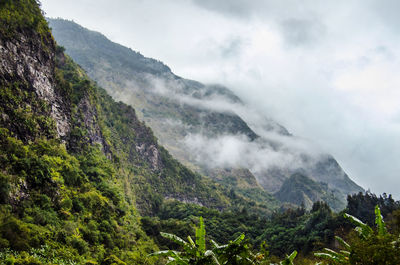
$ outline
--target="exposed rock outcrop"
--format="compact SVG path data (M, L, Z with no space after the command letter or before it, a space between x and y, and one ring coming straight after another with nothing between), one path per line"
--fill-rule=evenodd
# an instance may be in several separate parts
M55 66L54 62L55 52L55 45L52 40L44 44L39 35L31 32L19 33L12 39L0 39L0 80L11 82L18 82L20 86L26 86L25 89L35 92L38 98L44 101L50 108L47 113L54 119L56 124L57 136L64 139L70 131L70 122L65 102L55 86L54 77Z

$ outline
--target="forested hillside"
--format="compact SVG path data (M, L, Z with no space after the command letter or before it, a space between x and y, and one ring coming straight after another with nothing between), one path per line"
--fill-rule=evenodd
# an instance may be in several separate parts
M141 229L138 213L155 215L165 199L169 199L195 203L222 210L232 204L229 199L219 191L216 185L187 169L169 155L157 142L150 129L137 119L135 111L127 105L115 102L86 76L85 72L63 53L63 48L57 47L45 20L36 2L31 0L19 1L2 1L0 6L1 40L0 97L1 155L1 247L9 247L15 250L26 250L46 245L59 251L61 255L79 262L85 259L106 260L112 255L127 261L145 262L148 253L157 248Z
M296 260L301 264L309 264L320 259L313 256L313 252L328 246L336 248L334 235L341 235L351 243L352 262L369 256L362 252L366 249L371 253L385 253L372 260L376 264L398 264L399 250L398 244L400 205L390 196L377 197L371 194L359 194L348 197L347 212L367 222L372 227L378 224L377 233L370 228L368 236L360 238L352 231L353 227L343 216L343 212L335 214L325 202L312 203L309 209L279 203L258 186L253 176L246 170L235 171L236 179L228 175L231 185L218 178L213 180L192 171L173 158L158 142L151 129L139 120L133 107L115 101L100 87L88 77L83 69L64 53L64 48L57 45L36 0L2 0L0 5L0 264L14 265L79 264L123 265L128 264L165 264L168 260L163 256L174 255L174 264L267 264L285 259L283 264L290 264L295 255L285 256L298 250ZM160 232L174 233L189 241L190 245L178 246L182 241L173 236L166 236ZM386 228L376 214L378 204L386 224ZM207 252L213 241L223 245L214 245L213 252ZM156 252L174 248L183 253L170 251ZM194 236L195 242L189 240L188 235ZM179 254L184 258L177 262ZM219 171L219 177L226 173Z

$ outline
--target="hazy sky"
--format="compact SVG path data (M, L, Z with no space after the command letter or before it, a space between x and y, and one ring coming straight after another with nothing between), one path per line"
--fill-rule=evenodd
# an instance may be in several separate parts
M215 0L42 0L42 6L48 17L60 17L73 20L85 27L101 32L113 41L139 51L146 56L161 60L180 76L208 83L221 83L229 87L245 101L261 112L265 113L282 124L293 134L313 141L329 153L333 154L352 179L365 188L377 193L388 192L400 199L400 18L400 0L319 1Z

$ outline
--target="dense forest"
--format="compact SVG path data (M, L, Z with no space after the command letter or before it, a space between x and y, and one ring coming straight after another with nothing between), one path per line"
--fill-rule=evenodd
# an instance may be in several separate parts
M324 202L315 202L310 210L288 204L265 204L242 195L233 189L193 172L173 158L158 142L151 129L138 119L133 108L120 102L116 102L100 87L88 78L84 70L65 54L63 47L57 46L36 0L1 0L0 5L0 203L0 263L13 265L72 264L186 264L313 264L317 262L332 264L400 264L400 202L385 194L377 196L368 192L348 196L346 210L335 212Z

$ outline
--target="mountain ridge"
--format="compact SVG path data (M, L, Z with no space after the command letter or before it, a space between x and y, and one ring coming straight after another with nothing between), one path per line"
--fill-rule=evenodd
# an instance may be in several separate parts
M242 101L227 88L219 85L204 85L199 82L182 78L173 74L170 68L160 61L144 57L139 53L110 41L100 33L96 33L96 41L90 40L90 31L70 21L49 19L55 36L77 62L83 66L91 77L104 87L114 97L137 107L139 117L152 127L156 135L171 153L187 166L203 174L211 172L207 167L225 154L215 149L210 150L202 147L222 144L220 149L224 151L227 147L220 142L231 142L240 146L245 145L250 147L234 151L248 153L247 161L238 167L249 168L266 191L274 193L280 189L286 179L296 172L307 176L315 181L327 183L329 189L340 191L335 193L339 200L344 202L347 194L356 193L363 190L351 180L332 156L326 155L315 157L307 150L297 150L285 143L287 137L297 141L285 128L274 121L257 113L250 112ZM274 155L288 161L287 168L274 164L270 166L263 166L262 157L256 157L259 161L255 163L251 157L263 152L266 160ZM253 130L243 118L256 118L257 131ZM217 168L223 168L228 165L236 169L238 165L223 159ZM263 136L271 132L283 140L270 139ZM120 66L119 57L132 58L124 61L124 67ZM112 58L110 53L119 55ZM125 55L118 54L122 49ZM258 171L253 168L264 168ZM256 131L261 132L261 136Z

